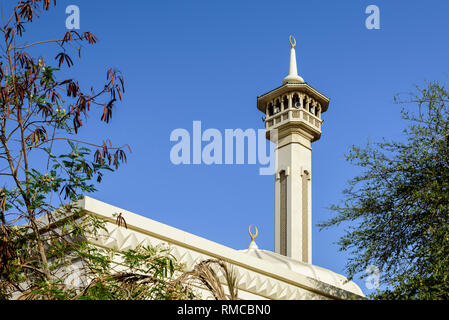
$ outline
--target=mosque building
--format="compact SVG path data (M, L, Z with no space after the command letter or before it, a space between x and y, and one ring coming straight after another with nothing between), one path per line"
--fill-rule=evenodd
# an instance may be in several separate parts
M311 159L312 151L311 144L321 138L322 115L327 111L330 99L306 83L302 77L298 75L297 68L294 37L290 37L291 48L289 74L282 80L282 85L262 95L257 98L257 108L265 114L266 138L276 144L275 201L275 252L259 249L255 241L257 230L253 234L250 228L251 241L248 248L243 250L236 250L153 220L91 198L86 196L81 202L81 208L87 213L106 220L107 231L92 241L96 246L121 250L132 249L139 245L149 245L154 246L168 244L177 261L185 264L187 270L192 268L199 262L209 259L219 259L231 265L236 275L240 299L364 299L364 294L356 284L345 277L332 271L312 264L312 205L311 188L312 176ZM115 222L116 213L121 213L127 224L127 228L120 227ZM204 299L209 298L204 290Z

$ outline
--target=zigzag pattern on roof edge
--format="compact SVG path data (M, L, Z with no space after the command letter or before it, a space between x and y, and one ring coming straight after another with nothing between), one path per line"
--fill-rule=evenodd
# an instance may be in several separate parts
M190 270L198 263L204 260L213 258L213 257L176 245L167 243L159 239L145 235L139 232L129 230L115 225L111 223L106 223L107 230L100 230L97 235L96 239L89 240L92 244L111 249L122 251L135 248L139 246L168 246L172 255L176 258L179 263L183 263L186 269ZM306 299L327 299L327 298L298 287L239 266L234 265L233 268L237 278L237 283L239 290L245 291L264 298L273 299L291 300ZM219 272L221 282L225 283L224 276Z

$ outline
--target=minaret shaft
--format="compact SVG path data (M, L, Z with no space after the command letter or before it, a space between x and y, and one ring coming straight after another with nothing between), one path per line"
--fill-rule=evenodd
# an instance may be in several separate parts
M280 254L308 263L312 263L311 226L312 217L311 214L311 153L310 140L302 135L297 129L291 128L288 132L284 131L282 132L285 137L279 139L276 150L277 171L275 177L275 251Z

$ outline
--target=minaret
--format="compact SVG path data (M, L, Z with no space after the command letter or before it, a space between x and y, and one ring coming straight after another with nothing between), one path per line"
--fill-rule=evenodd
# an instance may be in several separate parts
M275 201L275 252L308 263L312 263L311 230L312 223L311 200L311 158L312 152L311 143L320 139L322 122L321 115L328 109L329 98L313 88L298 75L295 50L296 40L290 35L291 47L289 73L283 80L282 85L258 97L257 102L258 109L266 114L265 121L266 137L276 144Z

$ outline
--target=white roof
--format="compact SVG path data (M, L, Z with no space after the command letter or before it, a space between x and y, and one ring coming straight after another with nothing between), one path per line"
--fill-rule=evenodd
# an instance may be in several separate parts
M361 296L365 296L359 286L352 281L350 281L345 277L330 270L287 257L274 252L259 249L257 245L253 240L247 250L238 250L241 252L270 263L277 267L288 269L296 273L309 277L336 287L356 294Z
M236 250L145 217L94 199L86 196L78 205L88 214L94 215L106 221L106 230L100 230L99 234L90 239L92 243L103 248L109 248L120 251L130 249L140 245L148 245L155 246L169 244L171 254L181 263L185 264L186 270L190 269L195 266L198 262L213 258L221 260L231 264L238 278L239 296L243 299L359 299L364 296L359 287L351 282L344 284L346 278L326 269L296 261L265 250L259 250L254 242L247 250ZM127 224L127 228L117 226L114 214L121 213Z

